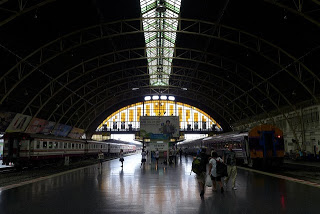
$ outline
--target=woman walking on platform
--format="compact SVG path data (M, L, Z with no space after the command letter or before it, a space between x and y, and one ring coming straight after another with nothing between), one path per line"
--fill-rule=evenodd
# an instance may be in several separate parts
M121 161L122 165L120 166L123 167L124 158L122 157L124 157L123 150L124 149L121 149L119 155L120 159L118 160Z
M104 158L104 154L101 149L98 154L98 159L100 164L99 165L102 170L102 163Z
M159 155L159 153L158 149L156 149L155 156L156 161L156 165L158 165Z
M219 155L215 152L212 153L212 158L209 162L209 171L213 186L212 189L214 191L218 190L217 189L216 183L218 183L220 185L221 193L225 192L221 181L221 174L220 176L217 172L217 162L221 162L222 164L223 160L217 156Z
M143 148L141 155L142 155L141 166L140 167L141 169L142 165L145 166L146 159L146 155L147 155L145 151L144 150Z

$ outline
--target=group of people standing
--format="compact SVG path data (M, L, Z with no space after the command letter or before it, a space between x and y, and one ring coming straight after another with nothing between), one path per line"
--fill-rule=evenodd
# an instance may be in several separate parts
M148 151L147 151L143 149L142 150L141 156L142 154L142 156L140 168L143 166L144 167L146 162L147 154L148 156ZM157 148L154 154L154 156L156 160L156 164L158 165L159 157L159 151Z
M224 191L224 186L226 187L229 180L231 179L232 181L232 190L236 190L237 189L235 185L236 181L237 172L236 163L236 155L235 151L232 150L232 144L230 144L228 150L224 152L223 158L218 157L218 156L217 152L213 151L210 158L206 153L206 149L204 148L203 148L198 156L199 157L201 158L200 165L201 163L201 171L198 175L197 173L197 178L200 188L200 197L203 198L205 190L206 177L209 175L212 181L212 189L213 191L217 191L217 184L219 185L221 193L225 192ZM217 168L218 162L227 164L227 176L225 176L224 181L224 185L222 182L222 175L217 173ZM207 172L206 168L207 170L207 164L209 164L209 168Z

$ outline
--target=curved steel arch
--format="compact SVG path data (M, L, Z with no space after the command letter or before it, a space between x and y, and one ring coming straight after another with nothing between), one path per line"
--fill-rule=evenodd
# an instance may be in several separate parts
M80 126L87 117L88 117L90 112L94 112L95 110L97 108L98 108L105 103L105 100L100 101L100 103L95 103L97 104L86 111L81 118L79 118L75 125L76 127L80 127L79 124ZM193 92L197 94L197 96L202 96L200 97L206 98L218 106L222 109L224 108L218 103L209 98L208 98L206 94L203 94L193 90L189 90L192 91L187 93L190 94ZM130 89L122 90L120 91L122 92L118 94L124 94L127 92L132 92L132 91L131 87ZM226 121L227 121L225 117L226 116L221 115L219 112L215 111L218 115ZM142 91L141 89L149 89L149 85L147 85L139 88ZM181 89L180 88L179 86L174 86L174 88L171 84L169 91L171 89L177 88ZM230 115L228 111L225 111L228 115L234 119L236 119L231 115ZM124 85L127 83L121 83ZM139 97L143 96L139 94ZM144 79L142 80L148 80L146 79L148 78ZM189 98L190 100L190 96L188 96ZM126 98L128 98L127 95ZM112 86L115 87L117 86ZM71 118L73 115L70 117ZM144 91L143 93L145 93ZM94 109L92 108L96 108Z
M11 11L12 15L8 17L6 17L2 20L0 20L0 27L8 23L18 17L41 7L54 2L57 0L43 0L42 2L34 5L32 5L27 8L24 7L28 5L20 5L20 0L19 3L19 7L20 11L15 11L8 9L5 11ZM26 1L26 4L30 2L33 3L32 1Z
M314 24L319 27L320 27L320 22L316 20L312 17L308 15L305 13L303 13L301 9L303 4L303 1L298 1L298 7L299 8L295 9L289 6L278 2L279 1L271 0L263 0L266 2L274 5L287 10L292 13L301 17ZM312 0L316 5L320 5L320 2L316 0Z
M14 11L7 8L6 7L6 11L10 11L13 15L9 16L2 20L0 20L0 27L8 23L18 17L46 5L54 2L57 0L45 0L40 3L31 6L27 8L23 7L20 8L20 11ZM300 8L302 8L303 2L299 1L298 0L299 8L295 9L289 6L278 2L279 1L271 0L263 0L268 3L287 10L290 12L303 18L319 27L320 27L320 22L316 20L312 17L302 12ZM313 1L315 5L320 5L320 2L317 0L312 0L312 3Z
M110 83L112 86L108 88L109 90L120 86L123 85L127 85L127 84L126 80L125 82L117 83L119 84L115 84L113 83L116 82L120 81L118 80L116 80L113 82L110 82ZM137 80L145 81L143 80L148 80L148 78L142 79L141 79L138 77L148 77L148 74L144 74L142 75L136 76L136 77L140 79ZM99 93L96 93L94 97L93 95L89 100L91 99L95 99L95 97L99 96L100 93L105 93L102 91ZM235 120L235 119L227 110L226 112ZM218 104L218 106L222 109L223 109L221 105ZM83 106L84 106L84 104L77 108L79 109ZM65 123L68 123L70 119L71 117L72 119L72 115L67 122ZM104 85L100 87L105 87L105 85ZM148 85L144 86L142 87L147 87ZM128 78L132 78L130 77L125 77ZM207 85L206 88L208 88ZM74 114L76 113L75 111ZM186 81L185 79L184 81ZM120 80L121 81L121 78Z
M268 96L269 102L270 100L279 111L279 108L273 101L269 96L270 95L265 94L266 96L267 98ZM286 99L284 95L279 91L277 92L280 94L285 98L283 99ZM251 70L250 72L252 72L256 74L258 76L259 76L258 74ZM277 90L276 86L275 88L271 83L270 85L276 89L274 90ZM210 66L215 66L209 63L209 64L208 64L207 62L208 66L210 64ZM261 92L262 92L259 88L257 89ZM201 63L205 63L206 62L199 62ZM194 50L194 51L198 51L199 52L198 50ZM72 68L76 67L78 66L75 66ZM220 66L216 66L214 67L218 67ZM288 103L290 104L289 100ZM249 68L246 69L249 70ZM261 79L263 79L262 76ZM264 108L263 111L265 111ZM186 59L181 59L184 60ZM86 60L89 61L91 60ZM239 65L242 66L244 65ZM213 55L212 53L211 55ZM81 64L83 64L82 62ZM251 99L253 99L252 97Z
M73 79L64 86L63 87L59 87L58 91L57 91L51 96L53 97L57 94L64 88L65 88L67 84L70 84L78 79L82 78L83 76L88 74L90 72L95 70L97 69L92 69L91 71L83 73L84 74L79 75L75 78ZM43 107L44 106L48 103L50 99L46 100L48 101L45 101L34 116L36 117L39 112L40 112ZM224 79L225 81L234 86L237 88L240 88L235 85L235 84L230 81L228 81ZM212 64L208 64L208 65L220 68L224 69L220 66L219 66ZM112 63L111 64L127 62L127 60L123 60L125 61L121 61ZM255 114L253 110L247 105L249 110L254 114ZM184 60L189 60L191 59L177 58L175 59ZM195 61L200 63L204 63L206 62L199 61ZM30 103L26 106L25 110L29 107L27 106L31 104ZM108 65L109 64L105 65L102 67L110 66ZM36 99L36 97L35 96L32 100L32 101ZM113 73L108 73L108 75L111 75ZM44 89L40 91L40 93L43 92ZM49 87L50 83L46 86ZM99 70L101 67L100 65ZM73 69L75 67L74 65ZM243 89L242 92L244 92ZM135 60L137 59L132 59ZM242 100L241 102L243 103ZM138 60L140 60L139 58ZM236 94L235 96L237 96ZM241 109L240 107L239 109Z
M221 25L219 25L218 36L208 35L201 32L200 24L206 24L211 26L215 24L213 23L196 20L186 19L179 19L180 24L179 26L179 30L175 31L178 33L192 34L218 39L227 42L231 44L237 45L250 50L265 58L265 59L278 66L283 70L284 70L305 88L305 89L313 98L316 102L320 102L318 100L307 86L300 80L295 75L291 74L288 69L266 55L262 54L261 49L261 43L265 43L267 45L276 49L278 53L278 57L281 58L280 52L285 55L294 61L290 64L297 63L303 67L313 77L319 82L320 82L319 78L309 69L302 63L297 59L283 50L277 46L265 40L259 38L249 33L233 28ZM86 44L102 39L118 36L144 32L142 29L138 29L127 24L127 26L132 27L129 29L136 31L131 31L124 33L122 32L123 28L121 28L121 32L114 35L103 36L103 32L99 38L92 39L86 42L82 42L78 43L70 48L65 49L56 54L48 59L42 62L32 70L20 79L8 92L4 89L5 95L0 102L1 104L4 100L14 89L17 86L33 72L43 65L61 54ZM5 80L6 76L12 72L16 68L24 61L40 51L44 48L52 44L56 41L60 41L60 45L62 43L62 39L72 35L82 32L80 29L80 31L76 31L58 39L51 42L43 46L36 51L31 54L12 68L0 79L0 83ZM199 25L199 32L187 32L185 28L181 30L181 22L184 21L195 22L191 25ZM254 38L258 44L257 47L250 47L242 43L240 38L242 34L251 38ZM237 41L226 39L221 37L221 30L227 29L226 30L236 31L236 35ZM123 20L116 22L112 22L112 24L119 23L122 25L127 21L140 21L143 19L133 19L129 20ZM92 30L97 26L94 26L83 30ZM103 25L99 25L101 31L102 26ZM106 25L110 23L104 24ZM79 40L82 41L82 39Z
M86 62L87 63L97 59L100 59L105 56L114 54L118 54L122 52L129 52L128 55L133 55L129 53L133 53L136 50L144 50L144 48L138 48L134 49L128 49L122 50L115 52L107 53L90 59L80 63L80 64L76 65L62 73L49 83L41 90L39 92L29 103L22 112L23 114L36 98L41 95L42 92L47 88L51 86L52 83L64 75L70 76L68 72L79 67L84 66ZM294 107L286 97L271 83L256 72L249 68L237 62L235 62L229 59L224 57L224 59L230 61L236 65L237 66L238 65L246 70L250 73L252 73L256 76L260 78L263 82L267 82L294 110ZM203 61L199 61L191 59L185 58L181 58L178 56L176 56L175 59L182 60L188 60L193 61L198 63L202 63L208 65L222 69L225 69L220 65L216 65L211 63L207 60ZM62 87L60 87L58 91L50 95L53 97L60 91L69 84L70 84L76 80L87 74L88 72L84 72L79 76L79 75L75 78L68 82ZM110 64L102 65L101 63L97 63L99 69L107 66L116 64L117 63L127 62L129 60L125 60L125 61L114 62ZM200 53L209 55L216 56L216 54L206 53L196 50L192 50L184 48L176 48L180 50L192 51ZM38 110L35 116L40 112L43 107L50 100L47 100ZM255 87L253 83L249 81L246 81L250 84L254 87ZM236 74L239 78L243 79L241 75ZM269 95L265 94L269 98L270 102L273 99L270 99ZM93 71L94 71L98 69L93 69L89 72ZM223 58L223 57L219 56L217 57ZM133 60L138 60L136 59L130 59ZM142 58L146 56L141 56ZM260 92L262 91L259 88ZM245 91L242 92L245 93Z
M282 114L286 119L288 122L290 127L291 127L291 123L288 119L286 115L285 116L284 112L282 112L273 100L269 98L272 103L277 107L279 112L282 113ZM274 118L269 115L268 112L267 112L263 109L264 112L269 116L270 116L270 118L274 120ZM104 85L100 86L104 88L106 86ZM95 93L97 97L99 94L99 93ZM92 91L96 92L95 91L95 90L99 90L99 88ZM126 82L122 83L120 84L126 84ZM84 114L82 115L87 115L87 112ZM218 76L214 76L218 78L220 77ZM228 83L232 84L234 83L230 82ZM206 81L204 81L207 83L210 83ZM101 93L104 93L102 90ZM253 98L252 99L256 102ZM69 119L67 122L68 124ZM175 76L175 74L172 75ZM94 99L94 97L91 98ZM71 115L70 119L72 117ZM187 81L189 80L184 80ZM114 86L115 87L118 85ZM268 96L267 94L266 96Z
M104 87L108 84L103 84L105 85L101 85L100 87L93 90L87 93L89 93L89 97L91 93L96 95L92 96L91 96L89 100L91 99L94 100L96 96L97 97L102 93L104 93L104 91L97 92L95 91L99 91L100 88L106 88ZM115 86L114 82L118 82L118 80L116 80L116 81L108 83L112 85L113 86L108 89L116 87L120 85L124 85L128 83L126 82L122 82L116 85ZM64 115L61 116L58 122L62 119L67 112L68 110L69 112L72 107L71 105L67 111L66 111ZM136 77L143 77L148 75L144 74L142 75ZM249 108L254 115L256 113L251 109ZM172 76L181 76L183 75L178 75L172 74ZM200 83L193 83L196 85L200 85ZM132 77L127 77L124 79L128 79ZM206 85L205 88L212 89L208 87ZM226 96L225 95L226 99L231 100ZM82 106L78 107L79 109L82 108L83 104ZM205 81L206 83L210 83L211 82ZM233 85L235 85L231 82L228 82ZM240 109L242 109L239 106L237 107ZM69 121L68 119L66 123L70 122ZM241 90L238 86L237 88L240 90ZM93 80L92 82L96 81L97 80ZM235 94L229 93L232 95L234 95ZM185 80L183 81L189 81L187 80L189 79ZM103 78L101 77L100 77L98 78ZM242 100L241 102L243 103ZM120 71L121 73L121 70Z

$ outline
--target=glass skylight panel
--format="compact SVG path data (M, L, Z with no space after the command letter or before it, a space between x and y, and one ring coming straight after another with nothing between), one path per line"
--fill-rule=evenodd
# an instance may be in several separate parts
M174 51L176 36L176 32L178 24L178 17L180 12L181 0L140 0L141 11L143 20L142 21L143 26L146 45L146 52L148 60L148 69L150 77L150 84L153 86L164 86L169 85L169 79L171 72L172 59Z

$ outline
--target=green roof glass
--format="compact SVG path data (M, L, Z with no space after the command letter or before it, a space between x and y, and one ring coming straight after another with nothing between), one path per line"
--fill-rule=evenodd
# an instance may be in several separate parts
M174 51L176 36L176 32L178 24L178 17L180 12L181 0L140 0L141 11L143 20L143 28L145 32L144 34L146 45L146 51L148 59L148 69L150 77L150 86L168 86L171 69L172 59Z

